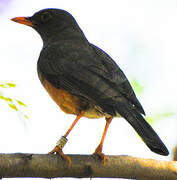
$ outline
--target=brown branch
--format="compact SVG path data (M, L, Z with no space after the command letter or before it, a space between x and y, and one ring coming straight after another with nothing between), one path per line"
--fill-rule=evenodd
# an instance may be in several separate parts
M172 156L173 161L177 161L177 146L175 146L175 148L173 150L173 158Z
M31 154L25 154L17 153L15 154L0 154L0 177L4 178L15 177L39 177L43 178L66 177L94 177L117 178L123 178L161 180L177 180L177 162L173 161L163 161L148 159L138 158L127 156L106 156L106 164L104 167L97 157L90 155L70 155L72 162L70 170L66 161L62 159L59 155L53 155Z

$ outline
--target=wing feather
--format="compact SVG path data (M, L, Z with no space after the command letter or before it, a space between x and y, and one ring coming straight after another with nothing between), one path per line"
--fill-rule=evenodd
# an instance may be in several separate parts
M57 88L62 88L74 95L79 96L101 107L103 110L105 112L115 116L117 111L114 105L118 99L127 99L130 104L137 109L140 113L144 114L144 110L136 97L134 92L128 80L124 74L121 70L111 58L104 52L102 50L91 44L87 48L84 46L68 47L66 46L61 48L55 44L52 47L43 49L40 56L38 63L38 70L43 76L45 78ZM67 51L70 52L66 57L65 55ZM62 52L64 48L65 52ZM79 49L82 48L82 51ZM56 53L56 49L58 50Z

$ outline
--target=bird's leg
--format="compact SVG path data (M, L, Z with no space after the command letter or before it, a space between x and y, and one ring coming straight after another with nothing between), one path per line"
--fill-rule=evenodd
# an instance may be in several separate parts
M70 157L64 154L62 150L67 141L67 138L66 138L73 128L79 119L83 116L84 112L81 112L76 118L68 130L65 134L65 135L61 137L59 141L58 141L56 146L55 146L53 150L48 153L49 154L57 153L61 155L64 159L68 161L69 165L70 168L71 164L71 160Z
M113 118L114 117L108 117L110 118L106 118L106 123L102 137L100 143L97 147L94 153L94 155L98 155L101 159L102 161L103 159L103 165L105 165L106 161L106 159L104 153L102 153L103 144L107 131L110 124Z

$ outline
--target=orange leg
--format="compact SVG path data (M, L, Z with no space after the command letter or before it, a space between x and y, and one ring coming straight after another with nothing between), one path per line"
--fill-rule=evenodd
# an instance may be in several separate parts
M109 126L113 118L114 117L108 117L110 118L106 118L106 123L102 137L100 143L97 147L94 153L94 155L98 155L103 161L103 165L105 165L106 161L105 155L102 153L102 150L105 137Z
M81 112L76 118L68 130L62 138L58 141L56 146L55 146L53 150L48 153L49 154L57 153L61 155L64 159L68 161L69 165L70 168L71 165L71 161L70 157L69 157L63 153L62 149L67 141L67 138L66 138L69 134L75 125L82 116L83 116L84 112Z
M84 112L81 112L80 115L78 115L68 130L65 134L64 136L67 137L68 135L71 131L80 118L83 116Z

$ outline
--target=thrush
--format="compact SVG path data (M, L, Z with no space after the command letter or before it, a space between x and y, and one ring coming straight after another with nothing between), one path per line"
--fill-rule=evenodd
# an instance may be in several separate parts
M102 151L104 141L109 125L114 117L122 117L127 120L129 124L133 127L151 151L161 155L168 155L169 153L166 147L154 130L146 121L144 118L145 113L132 88L127 78L120 68L108 54L98 47L89 42L80 28L73 16L65 10L57 9L45 9L36 13L30 17L17 17L12 19L13 21L30 26L39 33L43 41L43 47L40 54L37 65L37 70L40 81L51 97L60 108L60 109L66 113L76 115L76 118L71 126L55 147L50 153L58 153L71 164L71 159L63 153L62 149L67 140L67 137L74 126L81 117L94 118L100 118L105 117L106 123L104 131L101 140L94 153L94 154L99 156L105 163L105 157Z

